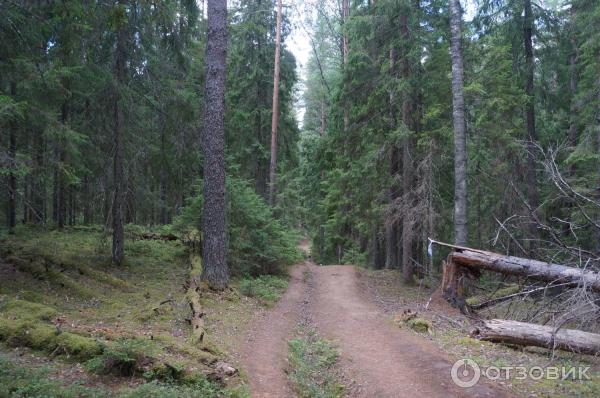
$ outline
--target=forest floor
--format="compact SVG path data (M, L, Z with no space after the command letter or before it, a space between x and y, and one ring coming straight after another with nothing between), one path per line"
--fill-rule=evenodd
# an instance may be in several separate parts
M201 349L189 339L188 308L184 287L189 269L185 247L177 242L139 239L145 231L129 228L126 249L128 263L121 267L112 267L106 256L109 238L100 227L66 229L62 232L24 228L0 240L0 397L168 397L328 397L475 397L596 397L600 396L600 360L561 351L551 355L547 350L509 347L468 338L469 321L442 301L432 299L433 289L423 285L403 286L400 273L394 270L370 270L348 265L318 266L308 259L290 268L289 279L274 276L234 279L226 292L204 295L208 338L205 349ZM462 358L474 359L482 368L515 364L529 367L558 365L591 366L591 380L511 380L495 383L484 381L466 391L455 386L450 377L451 363ZM214 379L220 361L232 364L241 374ZM417 313L416 323L404 322L401 315L408 310ZM309 248L306 240L300 246L308 254Z
M390 270L375 271L362 269L348 265L318 266L309 260L292 268L289 289L275 307L255 317L242 345L241 364L247 375L253 397L284 397L293 396L292 390L302 397L324 396L329 397L507 397L512 396L535 397L597 397L600 378L598 358L557 351L552 357L547 350L518 348L478 341L468 337L469 321L458 312L436 298L432 289L421 286L406 287L401 282L401 274ZM332 344L338 354L334 369L329 369L342 387L329 394L310 393L304 384L301 390L293 381L294 365L286 361L288 339L306 334L306 328ZM464 358L473 359L484 369L490 366L581 366L590 367L591 380L516 380L512 378L495 382L483 378L473 387L464 389L456 386L451 379L451 368L454 361ZM412 327L398 319L406 309L418 313L418 319L427 325L426 330Z

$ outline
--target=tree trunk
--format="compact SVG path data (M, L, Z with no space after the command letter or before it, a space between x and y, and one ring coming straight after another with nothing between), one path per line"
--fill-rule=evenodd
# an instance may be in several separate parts
M459 0L451 0L450 4L451 20L451 44L453 111L454 141L454 161L455 181L454 204L454 236L455 244L460 245L467 245L467 165L465 116L463 86L463 62L461 36L462 14L461 6Z
M529 346L537 346L552 349L559 349L578 353L594 355L600 353L600 335L571 329L556 329L552 327L509 320L492 319L484 321L482 326L478 327L471 333L472 337L482 340Z
M459 266L474 269L484 269L501 273L505 275L512 275L530 278L552 283L571 283L575 285L581 284L593 290L600 292L600 275L594 272L572 267L529 259L503 255L495 253L465 248L457 248L449 254L448 259Z
M276 186L277 149L278 120L279 114L279 91L280 69L281 28L282 10L282 0L277 0L277 7L276 34L274 69L274 83L273 90L272 113L271 138L271 154L269 180L269 202L270 206L274 206L275 202Z
M125 69L126 59L125 46L127 22L122 20L118 21L116 50L115 57L115 75L117 83L115 90L114 113L114 151L113 176L114 190L112 208L112 224L113 228L112 259L114 263L121 264L124 257L124 238L123 211L125 195L124 188L124 169L123 126L124 122L123 107L123 98L120 91L125 83ZM120 0L117 7L124 8L127 0Z
M16 169L17 165L16 156L16 145L17 125L16 121L12 120L9 126L9 152L10 172L8 178L8 224L9 232L13 234L16 224L16 196L17 184ZM16 82L11 81L10 86L10 93L13 100L16 100Z
M403 202L404 212L402 224L402 270L404 283L413 284L414 266L412 257L413 229L412 216L410 213L413 199L413 185L412 134L404 138L402 160L403 176L402 190L403 192ZM400 31L403 41L402 67L401 73L406 86L407 84L410 77L409 50L409 31L407 10L400 17ZM405 127L409 132L413 126L411 96L410 89L405 88L403 93L402 112L402 120Z
M201 256L192 253L189 257L190 265L190 272L188 282L188 288L186 294L187 299L189 303L191 311L191 317L190 322L192 329L193 343L202 343L205 335L204 316L205 314L202 307L201 301L202 291L202 287L199 281L199 274L202 268L202 261Z
M227 32L227 0L215 0L208 2L208 34L206 50L205 114L202 147L204 159L203 171L204 177L204 198L202 218L203 248L203 261L202 280L207 281L212 288L221 289L226 288L229 277L226 253L226 199L224 146L225 148L225 131L224 126Z
M45 145L43 135L39 131L35 131L33 135L35 151L33 158L32 183L31 201L32 203L33 221L38 224L45 222L46 210L45 211L46 201L46 188L45 181L43 177L44 159Z
M393 217L385 222L385 268L395 268L398 264L398 222L392 220L396 217ZM399 166L400 150L394 142L390 152L390 174L392 182L388 192L388 206L393 207L398 196L399 188L396 183L396 177L399 170ZM389 92L389 107L390 129L392 132L396 129L395 106L395 93L392 87ZM389 70L392 80L395 74L395 66L397 55L395 49L391 47L389 54L390 69Z
M537 185L535 157L536 145L535 106L534 81L534 60L532 39L533 25L533 20L531 0L525 0L524 8L524 37L525 57L526 77L525 92L527 96L527 100L525 112L525 122L527 133L527 150L528 148L526 179L529 206L535 211L539 205L539 199ZM535 249L535 240L538 235L534 222L529 229L531 236L530 253Z
M344 25L344 30L342 40L342 53L343 65L344 69L347 67L349 54L349 39L347 31ZM348 132L349 128L349 113L347 101L348 100L344 99L343 120L344 128L344 132ZM342 0L342 24L345 25L348 20L349 16L349 0Z
M161 136L160 134L161 144L160 150L161 152L161 159L159 175L159 199L160 203L159 218L159 223L162 225L166 225L168 222L167 209L167 170L166 147L166 138L165 133L166 123L164 123L164 115L160 115L161 121Z
M55 182L56 186L55 190L56 194L55 198L56 202L55 206L56 208L56 222L59 229L63 228L66 222L67 201L65 184L64 171L66 157L65 152L65 146L66 144L65 139L62 135L58 140L56 148L56 159L57 163L56 166ZM67 127L69 116L69 107L68 100L65 100L62 105L61 110L61 121L63 128Z

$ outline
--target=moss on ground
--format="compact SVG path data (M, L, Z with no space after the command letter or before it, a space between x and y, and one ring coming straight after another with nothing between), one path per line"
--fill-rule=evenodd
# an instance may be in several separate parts
M208 294L202 299L206 309L211 349L207 351L191 344L189 340L190 330L188 322L189 308L183 287L189 270L186 248L178 241L140 240L139 227L126 227L126 263L118 268L110 264L110 238L99 226L66 228L62 231L50 231L35 227L19 226L14 235L0 236L0 340L0 352L7 347L28 347L51 358L55 364L80 362L90 369L89 377L94 377L93 372L110 374L109 380L117 374L131 374L142 382L153 380L157 381L126 396L217 396L210 393L197 395L190 386L205 382L204 374L212 372L211 366L229 349L230 330L239 330L247 321L257 306L257 300L239 300L239 294L230 299L226 295ZM244 396L244 390L227 388L211 382L211 386L222 396ZM127 346L134 346L140 342L136 349L127 350ZM230 380L233 387L240 380ZM36 381L29 380L33 388Z

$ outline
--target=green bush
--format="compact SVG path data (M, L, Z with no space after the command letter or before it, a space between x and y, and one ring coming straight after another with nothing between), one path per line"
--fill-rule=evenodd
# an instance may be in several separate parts
M271 304L277 301L286 290L288 284L287 280L281 277L269 275L264 275L256 278L245 278L241 280L239 285L240 293L246 296L257 298L267 304Z
M227 228L229 249L228 262L233 275L244 275L283 274L285 266L300 260L301 256L296 246L298 238L293 232L274 217L271 209L246 181L229 177L227 180L228 224ZM188 205L174 223L174 227L183 232L199 227L202 209L202 195L198 194Z
M147 341L140 339L128 339L122 338L106 346L102 354L89 360L86 365L87 369L92 372L100 374L115 374L123 376L139 376L152 369L153 359L155 355L154 349Z

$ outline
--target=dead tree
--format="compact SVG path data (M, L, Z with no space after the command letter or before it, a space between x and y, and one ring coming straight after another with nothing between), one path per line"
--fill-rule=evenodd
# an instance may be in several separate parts
M531 346L537 346L552 349L558 349L593 355L600 353L600 335L571 329L558 329L553 327L508 320L493 319L493 320L484 321L483 324L472 331L471 336L481 340Z

